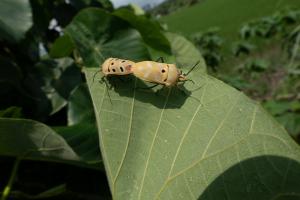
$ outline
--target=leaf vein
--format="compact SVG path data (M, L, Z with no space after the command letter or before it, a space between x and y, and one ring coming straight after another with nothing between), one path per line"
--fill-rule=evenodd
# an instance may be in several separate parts
M211 138L206 146L202 155L201 158L204 158L205 157L208 150L213 140L216 136L220 129L223 127L224 123L227 119L229 115L235 106L240 97L241 96L241 92L239 95L239 98L238 97L236 101L235 101L227 112L224 118L219 125L213 134Z
M143 191L144 182L147 171L151 154L155 141L157 137L158 131L159 130L165 108L168 102L168 101L172 88L170 88L163 107L162 110L159 121L158 120L158 124L155 134L154 132L154 137L151 144L148 157L146 162L145 169L142 179L141 186L138 196L138 199L142 198L141 197L142 189Z
M129 121L130 125L129 123L128 136L126 146L124 152L122 156L122 158L119 168L118 167L117 171L114 181L113 179L113 184L115 188L115 184L118 177L120 173L121 169L124 164L124 162L128 148L130 140L132 127L133 116L135 100L136 90L137 89L134 89L133 93L132 101L131 112ZM136 88L137 78L135 78L134 88L135 88Z

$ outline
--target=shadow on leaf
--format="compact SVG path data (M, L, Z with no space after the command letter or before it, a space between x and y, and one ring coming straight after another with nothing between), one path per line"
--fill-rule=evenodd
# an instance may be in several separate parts
M107 78L108 86L108 93L112 90L122 96L133 98L144 103L149 103L158 108L163 109L179 109L183 105L187 98L191 96L191 92L186 89L183 85L171 87L170 88L159 85L153 88L148 88L156 84L152 83L147 83L141 80L136 79L132 76L128 76L124 77L113 76ZM99 85L100 84L106 84L100 81Z
M300 180L300 165L297 161L287 158L275 156L261 156L245 160L236 164L228 169L212 181L199 198L199 200L210 199L254 199L258 200L271 199L281 199L279 200L287 199L291 200L296 199L300 199L300 192L299 188Z

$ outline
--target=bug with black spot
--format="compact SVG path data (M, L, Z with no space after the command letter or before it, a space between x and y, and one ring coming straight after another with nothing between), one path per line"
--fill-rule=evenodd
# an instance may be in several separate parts
M156 85L143 89L149 89L161 85L168 87L177 86L178 82L193 81L189 79L188 80L187 75L199 64L199 60L186 74L181 73L183 72L177 68L175 64L169 64L161 62L149 61L133 62L133 61L115 58L107 58L102 65L102 72L104 76L102 78L102 82L103 80L108 88L108 84L105 80L106 77L115 75L120 76L127 75L131 74L140 79L147 82L153 83Z
M106 79L110 76L120 76L132 74L131 68L135 63L132 61L124 59L114 58L109 58L105 60L101 66L101 70L103 74L101 81L105 83L107 88L108 88L108 84ZM97 73L101 72L99 71L98 71L94 74L93 79L93 83ZM109 92L107 90L108 94L109 96ZM110 96L109 97L110 99Z
M182 71L177 68L175 64L170 64L151 61L141 61L143 62L138 62L133 65L132 64L131 70L133 75L140 79L145 81L162 85L169 87L174 86L179 82L191 81L191 80L187 78L187 75L197 66L199 62L196 63L187 74L183 74Z
M117 75L127 75L132 73L131 68L135 63L132 61L123 59L113 58L107 58L102 65L102 74L103 72L104 76Z

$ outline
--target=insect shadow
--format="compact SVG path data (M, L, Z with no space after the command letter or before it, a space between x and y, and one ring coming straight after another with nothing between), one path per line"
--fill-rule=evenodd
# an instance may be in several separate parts
M165 87L159 84L156 88L151 88L153 84L145 82L131 75L124 77L115 77L117 76L108 77L107 80L109 86L108 93L113 90L121 96L125 96L128 97L133 98L144 103L149 103L158 108L163 109L172 109L179 108L183 105L187 98L191 96L191 92L188 91L183 85L170 87Z

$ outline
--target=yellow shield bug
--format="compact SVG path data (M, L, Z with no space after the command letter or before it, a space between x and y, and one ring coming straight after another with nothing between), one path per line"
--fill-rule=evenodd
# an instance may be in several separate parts
M141 61L143 62L138 62L133 65L131 70L134 76L135 76L145 81L149 82L163 85L169 87L169 86L173 86L180 82L188 81L189 80L186 76L196 67L199 62L196 63L187 74L183 74L182 71L177 68L175 64L170 64L162 63L151 61Z

